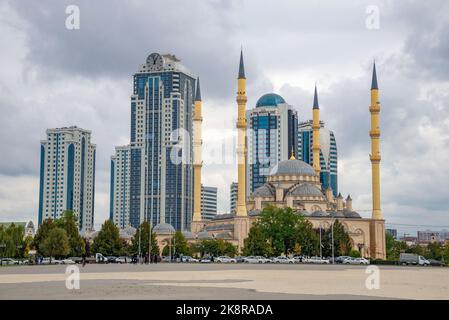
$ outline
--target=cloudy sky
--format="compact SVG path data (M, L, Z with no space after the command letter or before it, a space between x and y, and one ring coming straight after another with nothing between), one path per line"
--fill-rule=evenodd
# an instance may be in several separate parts
M298 110L300 120L310 119L314 82L318 83L322 118L335 133L339 152L339 188L344 195L350 193L354 200L354 207L367 217L371 206L371 189L369 151L369 93L372 62L376 60L381 99L382 207L388 226L396 227L402 232L412 232L417 229L438 229L449 226L449 59L449 1L420 1L273 1L249 0L171 1L138 0L126 1L16 1L0 0L0 147L0 221L38 219L39 141L45 138L46 128L76 125L93 131L93 140L97 145L97 162L95 223L100 224L108 217L109 159L115 146L129 142L130 110L130 95L132 91L132 75L150 52L175 53L193 73L201 77L204 116L205 161L203 183L219 187L219 211L229 211L229 184L237 178L232 158L236 110L235 97L239 50L243 46L248 87L249 109L263 93L277 92ZM66 6L76 4L80 10L80 30L68 30L65 26ZM379 13L378 29L373 19L372 5Z

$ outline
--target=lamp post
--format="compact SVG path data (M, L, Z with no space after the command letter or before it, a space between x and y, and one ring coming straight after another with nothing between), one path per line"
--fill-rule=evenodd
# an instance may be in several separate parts
M320 222L319 236L320 242L319 246L320 244L320 258L322 258L322 244L321 231L322 229L321 224Z

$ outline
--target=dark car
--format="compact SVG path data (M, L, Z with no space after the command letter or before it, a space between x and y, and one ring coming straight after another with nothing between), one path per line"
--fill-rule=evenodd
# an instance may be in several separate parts
M442 262L438 260L432 259L427 260L429 261L431 266L445 266L445 263Z
M240 256L236 256L235 258L237 263L243 263L245 258L246 257Z
M117 257L113 256L107 256L106 259L107 259L107 263L117 263Z

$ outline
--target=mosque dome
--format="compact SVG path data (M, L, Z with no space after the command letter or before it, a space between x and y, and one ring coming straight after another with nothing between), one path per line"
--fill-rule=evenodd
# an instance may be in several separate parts
M157 225L153 228L153 232L157 235L158 234L173 234L176 232L173 226L167 223L162 223Z
M317 197L321 196L322 197L323 195L319 188L316 186L312 184L308 183L303 183L296 187L288 193L288 195L297 196L301 196L305 197L312 196Z
M254 196L269 197L274 195L274 193L272 189L268 184L264 184L255 190L252 195Z
M294 159L292 160L285 160L280 162L271 169L270 175L308 175L312 176L316 175L315 171L312 166L303 161Z
M309 216L314 217L329 217L329 214L326 212L320 211L316 211L314 212Z
M360 214L354 211L344 210L343 213L345 218L361 218Z
M268 93L259 98L259 99L256 104L256 107L276 107L280 104L286 103L284 99L279 95L274 93Z

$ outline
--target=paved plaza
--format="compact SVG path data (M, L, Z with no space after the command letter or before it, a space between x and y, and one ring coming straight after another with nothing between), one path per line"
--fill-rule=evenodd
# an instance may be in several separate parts
M234 264L230 265L218 264L172 264L167 263L154 265L92 265L80 266L80 289L66 289L66 266L20 266L0 268L0 299L215 299L219 300L236 299L395 299L449 299L449 268L425 267L379 266L379 289L369 285L367 278L373 275L363 266L325 265L260 265Z

